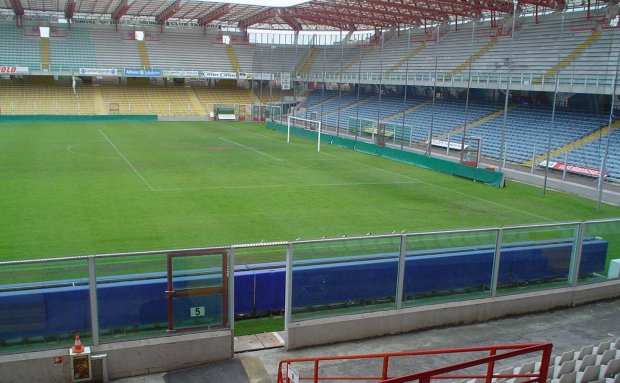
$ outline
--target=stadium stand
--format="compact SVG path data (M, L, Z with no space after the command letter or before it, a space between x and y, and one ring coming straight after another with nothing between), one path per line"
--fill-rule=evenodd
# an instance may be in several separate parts
M84 67L97 67L96 57L97 57L95 49L91 40L91 32L90 28L86 28L79 26L69 30L64 31L64 37L56 38L50 38L50 69L65 70L70 69L75 70Z
M91 87L80 87L78 92L74 93L71 86L67 83L65 86L53 85L17 84L10 81L0 81L0 103L4 114L46 114L51 115L74 114L80 114L84 115L97 114L94 103L94 89Z
M119 86L111 85L103 85L101 89L104 104L108 105L112 103L117 103L119 107L119 114L154 114L168 116L194 116L205 115L204 111L200 108L200 104L193 101L194 95L192 89L178 86L170 87Z
M22 30L16 28L11 24L0 23L0 33L2 36L2 44L0 44L0 62L4 65L12 65L28 67L38 69L41 67L40 45L38 38L27 38L22 35Z

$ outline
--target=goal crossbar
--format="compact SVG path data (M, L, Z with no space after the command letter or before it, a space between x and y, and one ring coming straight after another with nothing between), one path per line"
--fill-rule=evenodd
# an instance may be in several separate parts
M299 117L292 116L288 116L287 121L287 143L290 143L290 139L291 127L292 126L300 127L306 129L306 126L311 126L309 127L315 126L318 133L317 138L317 151L321 152L320 151L321 141L321 120L315 120L307 119Z

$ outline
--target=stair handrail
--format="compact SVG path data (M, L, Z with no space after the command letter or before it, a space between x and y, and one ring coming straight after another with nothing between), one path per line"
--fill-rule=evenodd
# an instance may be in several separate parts
M313 362L312 376L299 376L299 381L310 381L317 383L323 380L336 381L356 380L361 381L371 381L385 383L402 383L416 381L423 383L429 383L434 379L448 380L453 379L464 379L485 378L487 383L491 383L493 379L528 378L523 383L537 382L542 383L546 382L553 344L546 342L542 343L513 344L443 349L407 351L401 352L339 356L313 357L286 359L279 362L277 379L277 383L291 383L289 376L289 370L292 364ZM489 356L453 364L446 366L397 377L388 376L390 358L403 357L478 352L480 351L489 351ZM319 375L320 362L331 361L369 360L382 358L382 368L381 375L373 376L323 376ZM501 360L537 352L542 352L539 371L527 374L514 373L508 374L494 374L495 362ZM486 375L476 374L444 375L450 372L485 364L487 365ZM498 351L507 351L499 354Z

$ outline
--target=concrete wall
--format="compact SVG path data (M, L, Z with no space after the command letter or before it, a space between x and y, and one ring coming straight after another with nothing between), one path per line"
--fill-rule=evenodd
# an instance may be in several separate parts
M286 348L292 349L381 336L414 331L428 328L491 320L492 319L578 305L606 299L620 298L620 279L596 284L570 287L490 298L445 303L394 310L348 315L329 318L308 320L291 323L286 333Z
M231 330L175 335L164 337L104 344L99 346L91 346L93 355L107 353L107 363L110 379L155 373L184 368L207 363L230 359L233 355L233 342ZM50 383L62 383L71 381L71 361L69 357L69 348L64 349L0 356L0 382L5 383L43 382ZM101 361L93 361L93 372L96 377L101 375ZM62 365L54 365L54 357L63 357Z

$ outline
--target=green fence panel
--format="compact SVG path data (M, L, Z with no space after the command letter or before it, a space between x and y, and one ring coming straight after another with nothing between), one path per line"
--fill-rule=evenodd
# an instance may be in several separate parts
M328 143L341 147L355 150L360 152L379 156L447 174L482 182L486 184L498 187L503 187L504 183L504 174L501 172L490 170L471 167L454 162L394 148L377 145L364 141L355 140L322 133L321 142ZM310 138L316 141L318 132L291 127L291 133L303 137ZM268 122L268 128L286 133L286 126L279 124Z
M355 147L355 141L347 138L339 137L338 138L337 136L332 138L332 145L334 145L345 148L350 149L354 149Z
M373 144L362 141L357 141L355 145L355 150L358 151L369 154L376 154L376 153L378 146L377 146Z
M331 144L334 137L334 136L325 133L321 133L321 143L327 144Z
M59 122L72 121L83 122L106 121L157 121L158 119L157 115L2 115L0 118L0 122Z
M495 186L499 187L503 187L504 177L503 173L495 171L478 168L460 164L456 164L454 171L454 175L457 176L478 181Z

